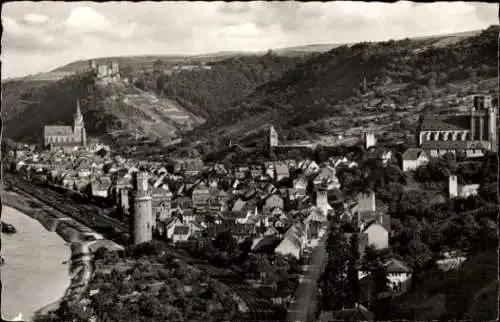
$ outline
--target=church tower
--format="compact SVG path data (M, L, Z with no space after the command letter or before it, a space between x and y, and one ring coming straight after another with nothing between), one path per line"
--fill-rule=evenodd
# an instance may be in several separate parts
M77 98L77 108L74 120L73 134L76 142L82 143L80 144L84 146L86 145L86 132L83 119L83 116L81 112L79 100Z
M271 148L277 147L279 144L278 138L278 134L274 126L271 126L269 129L269 147L271 151L273 149Z
M153 226L152 203L152 198L150 188L149 190L148 176L147 172L136 172L135 184L133 196L133 208L132 229L133 243L138 244L151 241L152 239Z

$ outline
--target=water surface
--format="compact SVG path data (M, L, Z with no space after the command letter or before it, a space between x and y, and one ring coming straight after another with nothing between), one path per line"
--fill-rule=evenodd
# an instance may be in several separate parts
M1 310L3 319L12 319L22 313L24 321L31 319L35 311L60 299L69 285L68 264L61 264L65 261L69 260L71 256L70 249L63 239L54 232L49 232L37 221L13 208L3 206L1 216L3 221L13 225L17 229L17 233L11 235L2 233L1 252L5 262L1 269L2 288L1 295Z

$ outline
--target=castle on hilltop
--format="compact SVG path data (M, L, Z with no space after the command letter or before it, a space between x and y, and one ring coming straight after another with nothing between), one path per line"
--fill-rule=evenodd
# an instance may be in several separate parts
M80 146L86 146L86 131L84 123L83 116L81 112L79 100L77 100L76 113L74 119L74 126L54 125L48 125L44 126L43 141L43 147L53 150L57 149L70 150Z
M99 82L106 83L111 83L120 80L119 66L118 62L114 60L108 63L102 64L98 64L93 60L89 60L89 67L90 71L94 72Z

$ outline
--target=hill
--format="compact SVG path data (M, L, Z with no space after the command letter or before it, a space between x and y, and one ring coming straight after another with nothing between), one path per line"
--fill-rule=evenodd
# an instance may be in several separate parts
M226 106L232 102L239 100L250 94L257 88L265 83L278 78L301 62L305 61L306 57L298 55L289 57L269 52L263 55L237 56L228 58L220 61L208 63L204 65L185 65L173 68L169 70L163 65L158 64L157 70L150 73L143 74L146 88L156 91L164 96L175 100L196 114L205 117L209 117L225 110Z
M231 104L222 112L214 116L188 136L188 140L195 142L201 140L213 147L232 138L234 142L257 132L272 123L286 134L299 130L309 130L318 126L318 122L329 121L321 126L322 130L336 128L341 132L364 123L355 124L353 117L365 117L371 115L364 109L395 103L402 108L410 101L417 102L428 102L447 93L452 94L461 91L460 86L470 92L477 91L477 85L482 81L495 80L497 73L497 58L498 26L492 26L480 33L474 32L467 35L438 36L416 40L407 39L377 43L361 43L350 46L341 46L316 56L288 71L280 78L261 86L245 98ZM389 114L386 124L402 119L396 114L391 122ZM414 114L422 108L413 105ZM443 45L443 39L448 39L449 44ZM393 101L385 104L386 98ZM216 138L207 141L203 138ZM458 85L458 90L451 88ZM404 117L412 117L410 113ZM381 117L375 114L373 118Z
M72 124L77 98L80 102L88 134L92 136L102 137L110 139L114 144L129 143L136 138L154 140L160 139L165 142L178 138L182 133L202 123L204 119L190 113L173 101L157 97L152 94L122 83L103 85L96 84L93 75L88 72L70 76L56 82L41 83L36 87L32 86L22 93L24 106L17 109L11 106L4 106L4 110L9 116L4 119L4 136L17 141L39 142L44 124ZM14 84L10 83L3 90L8 92L10 86L14 86L14 91L23 84Z
M6 128L5 135L11 139L33 141L39 139L44 124L71 124L76 99L80 98L89 134L98 136L109 135L122 138L121 143L140 144L134 139L128 143L127 138L143 137L147 142L158 140L166 144L185 132L204 122L204 117L212 114L231 101L241 99L261 84L278 77L304 59L300 57L287 57L272 55L262 56L237 56L205 64L184 63L176 65L176 61L187 61L181 57L167 57L160 61L159 56L116 58L119 62L131 64L120 67L121 77L127 77L134 84L124 85L97 86L89 73L85 71L88 65L88 61L78 61L47 74L70 75L58 80L27 79L6 81L2 83L3 111Z

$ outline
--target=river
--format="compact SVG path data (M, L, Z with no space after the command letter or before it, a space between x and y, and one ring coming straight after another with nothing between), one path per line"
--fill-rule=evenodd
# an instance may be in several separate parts
M70 282L68 270L69 264L63 264L64 261L69 261L71 254L70 248L61 237L54 232L49 232L37 221L13 208L3 206L1 216L3 221L12 225L17 229L17 233L11 235L2 233L1 254L5 261L1 268L2 289L1 293L1 314L4 319L13 319L21 313L24 321L31 319L35 311L60 299L63 295Z

